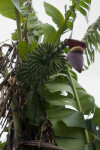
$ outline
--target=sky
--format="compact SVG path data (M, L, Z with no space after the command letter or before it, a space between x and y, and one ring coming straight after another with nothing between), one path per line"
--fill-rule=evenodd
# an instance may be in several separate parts
M83 71L81 74L77 73L78 77L78 80L80 84L84 87L87 92L93 96L94 96L95 100L97 105L100 106L100 54L98 53L97 52L95 59L95 63L91 65L87 71ZM89 14L89 21L87 24L85 17L79 14L78 13L77 18L74 25L74 30L72 38L79 40L81 40L86 32L87 29L89 25L90 25L97 20L96 19L100 16L100 0L92 0L92 3L91 8ZM8 39L11 39L11 33L13 33L16 28L16 22L12 20L6 18L0 15L0 43ZM37 14L37 15L41 21L45 23L49 23L55 26L52 21L50 17L45 14L45 11L43 6L43 2L44 0L33 0L33 6ZM47 2L53 5L59 9L62 13L63 15L64 13L64 5L69 1L67 0L45 0ZM62 38L62 40L68 37L67 32Z

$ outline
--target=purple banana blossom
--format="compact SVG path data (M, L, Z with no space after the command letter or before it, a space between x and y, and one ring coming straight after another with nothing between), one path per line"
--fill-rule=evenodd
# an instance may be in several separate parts
M81 73L83 68L84 62L84 60L83 55L86 48L86 44L84 42L72 39L68 39L67 42L68 47L69 45L70 51L68 53L68 61L69 63L74 69L80 73Z

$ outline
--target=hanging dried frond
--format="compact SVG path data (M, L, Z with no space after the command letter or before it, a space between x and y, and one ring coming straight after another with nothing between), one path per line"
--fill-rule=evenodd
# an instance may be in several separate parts
M19 59L16 47L17 45L17 43L12 43L12 45L8 44L5 44L1 45L0 50L0 76L1 80L0 87L0 123L2 126L2 131L0 132L0 136L1 136L5 127L8 123L8 120L10 112L10 104L12 96L14 92L14 88L16 84L15 73L15 69L18 63Z

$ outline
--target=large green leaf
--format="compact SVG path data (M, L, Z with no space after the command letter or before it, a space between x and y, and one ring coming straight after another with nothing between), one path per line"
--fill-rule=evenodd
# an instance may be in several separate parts
M91 141L94 141L98 143L100 146L100 127L99 126L100 124L95 123L94 124L93 119L88 119L86 120L87 128L89 133L89 137ZM97 142L97 141L98 141L99 142Z
M81 112L77 112L73 110L67 108L63 108L55 107L57 108L47 109L47 113L48 117L51 121L51 123L53 118L55 121L55 118L57 122L62 122L68 127L77 127L86 128L86 125L84 120L83 115Z
M73 78L73 82L74 82L76 88L79 89L83 89L81 90L85 91L83 87Z
M94 112L95 102L93 97L84 90L80 89L82 90L78 89L77 90L77 91L79 98L82 108L82 109L85 114L89 114L90 112L93 113Z
M15 11L13 3L12 4L11 0L0 0L0 14L8 18L16 20L15 19Z
M61 123L55 125L53 129L54 131L55 136L55 140L58 146L59 146L70 149L71 150L83 150L85 142L84 131L82 128L66 127L66 126L63 122L59 122Z
M21 58L25 58L25 57L28 52L28 43L27 45L26 41L22 41L20 42L19 42L17 46L18 52Z
M86 119L87 128L88 132L92 132L91 133L93 132L96 136L97 130L96 128L97 128L96 124L91 120L93 119ZM92 136L93 136L93 135L92 134Z
M68 148L70 150L84 150L85 140L84 139L80 139L74 138L76 139L70 138L57 138L59 137L55 138L57 145L61 147Z
M67 74L63 73L57 73L57 74L52 76L51 79L50 83L51 81L52 83L52 81L56 83L65 83L69 85L70 85L70 82L68 77Z
M30 123L34 125L38 125L40 120L41 120L42 115L41 114L41 104L40 104L38 96L37 97L36 93L33 92L33 89L31 92L31 90L28 92L27 99L29 103L29 105L26 111L26 117L30 119L31 122Z
M96 150L100 150L100 140L97 140L96 138L95 144Z
M19 0L11 0L14 5L20 13L22 13L22 9L21 11L19 4Z
M76 8L82 15L87 16L87 14L86 10L81 7L76 7Z
M85 143L84 130L81 128L77 128L71 127L71 128L66 126L63 122L61 122L58 124L57 122L53 128L55 136L55 139L58 146L60 146L73 150L83 150L83 148Z
M46 96L46 100L50 105L57 106L62 106L60 105L65 106L66 105L67 106L71 106L75 108L76 110L77 108L77 106L75 100L67 97L68 96L61 95L58 93L54 93L56 94L53 94Z
M83 112L86 114L93 113L94 112L95 102L93 97L88 95L89 96L84 96L80 98L80 102L82 107Z
M54 23L57 24L58 28L58 30L55 35L56 36L53 36L52 42L55 43L59 42L59 40L62 34L64 34L64 33L69 31L73 29L73 25L77 15L77 11L79 11L82 15L86 16L86 20L87 18L87 14L90 7L89 7L91 3L91 1L85 0L72 0L72 4L67 11L66 9L65 12L65 19L59 10L53 6L45 2L44 3L45 10L47 14L47 15L51 16Z
M83 97L84 96L89 96L89 95L86 91L82 89L78 89L77 91L79 98Z
M21 10L19 6L19 0L14 1L16 0L0 0L0 14L4 16L5 17L15 20L16 20L15 11L14 4L15 6L18 10L19 11L21 12Z
M78 7L80 3L80 0L75 0L75 1L77 5Z
M73 94L73 92L71 86L64 83L47 83L49 84L45 84L45 85L50 92L52 93L60 91L65 91L70 93Z
M85 3L82 1L80 1L80 5L84 8L88 10L89 9L89 5Z
M93 118L93 122L97 123L95 124L100 124L100 108L95 108L95 112Z
M86 128L85 121L84 120L83 113L79 112L73 112L69 114L68 113L68 117L66 113L66 116L62 119L60 120L62 121L67 125L65 126L72 127L81 127Z
M44 2L44 4L45 10L48 15L52 17L53 22L59 27L61 26L62 22L64 22L64 18L60 11L56 8L48 3Z
M59 106L60 105L65 105L63 104L68 105L69 105L75 108L76 110L77 108L77 104L74 104L77 102L74 100L74 96L71 100L71 98L67 96L69 95L65 96L61 96L59 93L55 94L53 94L59 91L66 91L66 92L71 94L72 95L73 95L73 91L71 87L70 82L67 75L63 73L64 74L58 74L54 77L54 81L52 77L51 83L46 84L46 88L48 89L51 94L48 95L45 99L52 105L57 106L57 102ZM84 114L89 114L91 111L93 114L95 105L94 103L94 99L91 95L87 93L83 87L73 78L74 83L78 93L79 98ZM62 104L61 103L62 101Z
M83 0L85 3L90 4L91 4L91 0Z
M18 43L17 48L19 54L21 58L21 59L25 59L27 55L27 53L31 52L33 50L37 47L37 44L36 43L32 43L32 45L30 47L26 41L22 41Z
M55 136L63 137L72 138L78 138L82 139L84 136L84 129L75 127L68 127L62 122L57 123L57 121L53 127L53 131L54 129Z
M86 143L84 150L92 150L92 149L91 145L87 144Z
M40 26L43 31L44 35L43 42L51 42L51 44L54 36L55 36L56 32L55 28L51 25L46 23L47 24L40 24Z

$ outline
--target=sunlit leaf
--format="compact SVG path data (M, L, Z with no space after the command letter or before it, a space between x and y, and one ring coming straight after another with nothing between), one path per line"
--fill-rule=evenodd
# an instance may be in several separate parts
M16 18L15 15L15 11L13 3L12 4L11 0L0 0L0 14L8 18L16 20L14 19Z
M55 7L53 6L48 3L44 2L44 4L45 10L48 15L52 17L53 22L59 27L61 26L62 22L64 22L64 18L60 11Z
M19 0L15 1L15 0L10 1L12 0L0 0L0 14L4 16L5 17L15 20L16 20L15 11L15 7L16 7L21 14L21 10L19 6ZM14 4L15 6L14 8Z
M56 32L55 28L51 25L46 23L47 24L40 24L40 26L43 31L44 35L43 42L51 42L51 44L54 36L55 36Z

